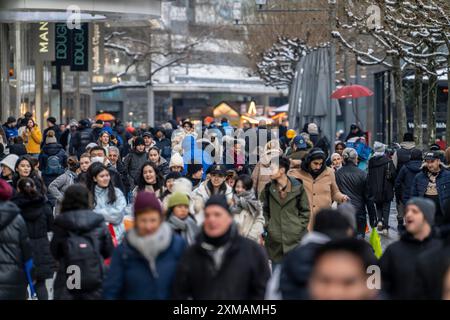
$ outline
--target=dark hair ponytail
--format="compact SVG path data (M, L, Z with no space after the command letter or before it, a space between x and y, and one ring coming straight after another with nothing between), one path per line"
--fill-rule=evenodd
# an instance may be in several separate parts
M27 198L35 198L39 196L39 193L36 188L36 185L33 179L29 178L20 178L17 185L20 193L24 194Z

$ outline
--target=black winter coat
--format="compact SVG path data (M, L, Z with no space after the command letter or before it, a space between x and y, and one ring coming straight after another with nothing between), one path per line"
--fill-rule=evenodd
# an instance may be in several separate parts
M137 185L139 180L140 170L143 164L147 161L148 161L148 156L146 152L139 153L135 151L132 151L125 157L124 162L125 169L126 169L130 177L133 179L134 185Z
M10 299L19 300L24 300L27 296L27 282L26 275L24 271L24 266L25 262L31 259L31 251L26 224L21 215L18 207L13 202L0 202L0 300Z
M9 148L10 154L14 154L20 157L20 156L28 154L26 148L24 144L13 144L9 146Z
M76 154L78 158L86 151L86 147L89 143L94 142L92 134L92 129L90 128L79 128L71 139L70 142L70 146L69 150L70 150Z
M396 179L395 186L395 192L397 199L401 201L405 205L411 197L411 187L413 183L415 176L421 171L422 161L418 160L414 160L407 163L402 166Z
M419 255L425 251L439 247L441 242L431 235L422 241L416 240L410 233L404 233L400 240L388 246L380 261L380 265L382 277L382 288L384 292L391 299L405 300L414 299L414 284L416 267Z
M355 209L357 214L367 214L366 207L373 206L372 202L371 202L368 184L367 175L364 171L360 169L355 165L353 163L349 162L340 169L336 171L336 182L341 192L346 195L350 198L350 202ZM369 210L373 208L370 207Z
M105 259L111 256L114 249L111 236L105 223L103 216L97 214L90 210L80 210L76 211L71 211L62 213L55 218L54 227L54 235L51 242L51 252L53 256L59 263L59 267L54 285L55 295L55 300L90 299L101 299L101 288L92 292L82 293L77 295L73 295L66 289L66 275L65 254L67 251L67 240L70 236L69 231L75 233L85 235L93 239L100 255Z
M60 162L61 167L64 168L67 166L67 156L61 144L57 143L53 143L44 145L39 156L39 167L42 173L42 177L47 187L48 186L60 175L65 172L54 174L46 174L46 170L49 157L53 156L57 156Z
M31 199L18 192L12 200L19 208L26 223L31 246L34 265L33 275L34 279L41 281L52 277L55 270L55 263L50 251L50 242L48 238L48 232L52 231L53 225L53 215L52 210L46 198L41 196Z
M223 262L219 270L215 269L214 263L213 259L204 247L209 245L204 242L204 235L200 234L197 239L196 243L189 247L180 262L176 277L174 283L174 289L173 298L179 300L193 299L196 300L263 300L265 293L266 285L270 275L268 259L262 248L256 243L239 235L235 228L228 243L229 247L224 254Z
M384 156L375 156L369 160L368 169L368 178L369 190L370 194L373 198L375 203L379 203L388 202L392 201L394 197L394 185L396 177L396 173L394 164L391 160Z

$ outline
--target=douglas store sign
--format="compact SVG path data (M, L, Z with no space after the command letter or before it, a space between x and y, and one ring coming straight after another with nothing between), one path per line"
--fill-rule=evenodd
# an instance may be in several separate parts
M89 27L87 23L82 23L80 29L69 29L66 23L57 23L55 27L55 61L56 65L70 65L70 71L89 71Z
M38 24L33 24L33 30L32 35L36 50L34 57L36 61L54 61L57 66L70 66L70 71L89 71L89 51L90 47L89 40L89 27L88 23L82 23L80 29L69 29L66 23L55 23L41 22Z

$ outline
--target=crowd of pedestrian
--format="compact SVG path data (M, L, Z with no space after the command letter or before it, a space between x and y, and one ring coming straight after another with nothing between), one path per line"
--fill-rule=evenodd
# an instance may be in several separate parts
M48 117L46 129L42 131L30 112L19 118L9 117L0 130L2 152L0 156L0 299L49 299L49 289L53 287L53 298L61 300L114 299L207 299L244 300L273 299L434 299L450 298L450 173L444 150L421 150L415 145L413 134L407 133L396 150L392 152L380 141L369 147L367 134L354 124L345 139L330 142L315 123L307 123L300 132L288 128L286 122L274 128L262 121L255 127L233 128L227 119L206 124L172 120L153 128L125 126L118 120L107 122L85 119L60 126L54 117ZM386 237L396 227L400 238L387 247L379 260L367 239L370 230ZM373 266L381 270L381 285L372 287L367 285ZM390 224L391 205L396 204L398 226Z

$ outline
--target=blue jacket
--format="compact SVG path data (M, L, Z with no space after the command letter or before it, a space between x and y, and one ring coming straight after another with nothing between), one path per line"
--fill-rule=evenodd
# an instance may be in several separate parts
M104 282L103 289L103 295L105 299L114 300L164 300L170 297L174 279L178 264L186 246L185 242L179 235L173 234L172 241L168 249L160 254L156 259L156 269L159 277L155 277L150 270L149 263L141 254L126 241L117 247L113 255L109 271Z
M206 173L209 167L214 163L214 159L211 156L208 151L204 151L199 147L198 147L194 137L189 135L184 138L182 145L183 151L184 171L183 173L184 177L187 173L188 164L202 164L203 168L203 181L206 177Z
M450 171L449 171L442 167L440 172L437 177L436 181L439 199L441 210L444 210L445 204L450 198ZM426 169L416 175L413 181L411 189L411 197L423 197L426 191L429 181Z
M408 162L402 166L396 179L395 186L395 191L397 199L401 201L405 205L411 197L411 187L413 183L415 176L421 171L422 161L418 160L413 160Z
M18 136L18 129L15 127L12 128L8 126L3 126L4 131L6 136L7 141L4 142L9 144L11 139Z

